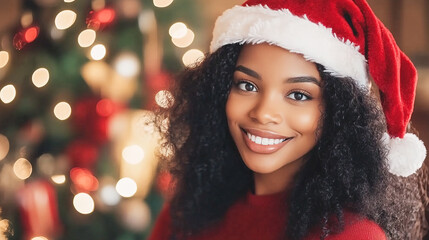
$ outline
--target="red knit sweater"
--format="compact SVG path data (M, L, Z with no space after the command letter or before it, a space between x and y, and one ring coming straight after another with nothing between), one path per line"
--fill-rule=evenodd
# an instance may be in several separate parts
M285 239L284 236L286 221L286 214L287 210L284 203L286 198L286 194L282 193L260 196L249 193L230 208L221 222L205 230L196 236L191 237L189 240L235 240L239 239L254 240L276 240ZM344 231L338 234L328 236L325 240L387 240L384 232L376 223L352 213L345 212L345 221L346 225ZM149 240L169 240L171 219L169 213L170 209L168 203L163 209L158 218ZM320 240L320 231L314 231L304 240Z

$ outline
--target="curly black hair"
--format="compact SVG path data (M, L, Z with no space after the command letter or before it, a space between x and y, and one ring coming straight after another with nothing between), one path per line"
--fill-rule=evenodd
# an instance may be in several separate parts
M322 65L317 65L322 81L322 91L325 108L321 121L319 141L311 152L309 158L297 174L288 202L289 208L288 225L284 232L291 239L303 239L313 227L319 227L322 231L321 240L331 233L340 231L344 225L343 211L347 210L355 212L372 219L382 227L390 239L396 239L399 229L398 218L391 210L392 201L387 201L384 197L384 191L389 179L385 158L386 152L381 141L385 126L380 109L368 93L357 86L351 79L335 77L325 71ZM192 68L186 69L177 79L173 91L174 101L169 109L158 115L169 119L168 130L164 131L164 146L173 147L174 156L168 160L170 171L174 177L174 193L170 204L173 232L183 237L195 234L222 218L230 206L253 188L253 174L244 164L229 132L225 110L225 106L231 86L237 60L242 46L238 44L229 44L210 54L200 63ZM336 216L337 225L330 224L331 217Z

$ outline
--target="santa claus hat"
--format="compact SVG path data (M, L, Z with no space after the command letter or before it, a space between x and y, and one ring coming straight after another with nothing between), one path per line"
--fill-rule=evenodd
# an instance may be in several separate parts
M412 114L417 80L417 73L415 67L409 59L399 48L390 32L375 15L365 0L249 0L241 6L236 6L226 11L217 19L210 48L211 53L224 45L234 43L249 44L269 43L303 55L307 60L318 63L324 66L328 72L335 76L352 78L361 88L368 88L369 73L379 88L383 110L386 118L388 132L384 140L389 149L388 161L391 173L401 176L409 176L420 168L426 156L426 149L421 140L413 134L406 133L406 129Z

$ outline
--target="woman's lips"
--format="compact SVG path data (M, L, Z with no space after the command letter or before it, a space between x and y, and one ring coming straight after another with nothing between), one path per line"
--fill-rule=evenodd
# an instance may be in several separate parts
M270 132L252 129L241 129L244 141L248 148L255 153L266 154L274 153L287 144L292 137L287 137Z

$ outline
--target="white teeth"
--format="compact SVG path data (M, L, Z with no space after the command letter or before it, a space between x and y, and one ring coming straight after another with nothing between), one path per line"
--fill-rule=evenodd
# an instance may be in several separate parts
M275 145L280 143L287 139L286 138L282 139L276 139L264 138L247 133L247 137L253 142L258 143L256 144L267 145Z

